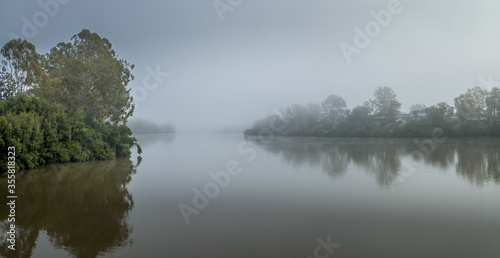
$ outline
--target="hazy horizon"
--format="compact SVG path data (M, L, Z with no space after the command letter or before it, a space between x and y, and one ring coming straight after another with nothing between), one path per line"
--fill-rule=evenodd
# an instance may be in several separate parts
M500 72L498 65L500 38L495 30L499 20L500 2L491 0L475 1L398 1L379 0L370 2L280 0L271 2L260 0L235 2L230 11L217 13L212 1L140 1L78 1L49 0L40 2L6 1L2 3L0 19L1 46L13 35L24 37L35 45L39 53L46 53L59 42L69 42L71 37L86 28L108 39L119 56L134 65L135 80L128 85L136 92L145 82L153 85L158 82L157 88L146 90L146 96L136 98L135 118L142 118L161 123L172 122L178 131L195 131L246 128L277 109L294 104L321 103L330 94L342 95L350 109L371 98L375 89L381 85L393 88L402 104L401 111L406 112L411 105L419 103L429 106L444 101L453 106L453 99L475 85L487 88L500 85ZM340 47L343 42L355 46L356 26L365 31L365 25L378 20L373 15L388 10L391 3L395 10L386 24L379 25L380 29L358 53L350 54L351 62L347 60ZM148 71L157 69L162 75L155 80Z

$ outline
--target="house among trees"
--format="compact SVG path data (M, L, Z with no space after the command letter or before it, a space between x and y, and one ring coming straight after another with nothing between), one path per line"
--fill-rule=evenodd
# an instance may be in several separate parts
M459 137L482 136L500 136L500 87L495 87L488 91L480 87L475 87L455 98L454 106L441 102L428 107L423 104L415 104L410 106L408 114L400 112L401 104L397 99L396 93L388 86L378 87L374 92L373 98L356 107L351 110L347 109L347 103L342 97L333 94L320 104L311 104L306 107L295 104L282 110L281 115L269 116L256 122L253 127L245 130L244 134L258 136L264 132L271 130L275 135L294 136L321 136L344 137L430 137L436 128L440 128L446 135Z
M495 119L499 119L500 117L500 108L495 108L495 109L492 113L492 117L497 118Z
M396 114L395 117L397 123L405 123L413 119L414 117L413 118L412 114L408 113L398 113L400 114Z
M424 109L420 110L414 110L409 113L400 113L395 115L396 122L399 123L403 123L403 124L412 120L425 118L426 117L428 116L428 112Z
M417 110L419 111L414 111L412 115L414 116L411 118L415 119L419 119L422 118L427 117L428 114L427 113L425 110Z

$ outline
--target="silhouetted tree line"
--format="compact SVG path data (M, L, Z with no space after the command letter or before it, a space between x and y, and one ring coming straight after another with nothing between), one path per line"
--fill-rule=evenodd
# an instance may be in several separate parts
M346 101L342 97L335 95L331 95L320 104L310 104L306 107L296 104L282 109L281 114L271 115L256 122L252 128L245 130L244 135L268 135L271 131L273 135L294 136L321 136L344 137L431 137L438 129L441 134L454 137L477 136L500 136L500 89L496 86L490 91L477 87L470 89L465 93L455 98L455 106L453 107L444 102L429 107L419 104L413 105L410 109L410 113L406 114L400 113L401 103L397 100L397 96L390 87L380 87L375 90L373 98L367 101L363 105L357 106L351 110L347 109Z
M137 146L140 154L140 148L126 123L129 117L133 115L134 105L126 85L134 78L130 70L134 68L124 60L118 58L108 40L87 30L83 30L67 43L62 42L43 55L37 53L34 45L25 40L18 39L10 41L1 48L0 93L0 173L5 172L7 168L7 148L13 146L16 150L16 167L19 169L36 167L44 164L74 161L100 160L129 155L131 147Z

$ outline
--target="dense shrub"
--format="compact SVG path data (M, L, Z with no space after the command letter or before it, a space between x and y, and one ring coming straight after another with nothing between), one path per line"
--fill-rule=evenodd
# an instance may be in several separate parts
M16 165L17 169L31 168L50 163L59 163L71 161L103 160L114 158L118 156L126 156L130 154L130 147L137 146L140 153L140 148L137 144L135 138L131 137L132 131L124 124L112 124L106 121L98 120L86 124L84 117L81 113L74 113L60 110L56 104L45 101L38 98L21 95L0 102L0 174L7 170L7 148L11 146L15 147L16 153Z

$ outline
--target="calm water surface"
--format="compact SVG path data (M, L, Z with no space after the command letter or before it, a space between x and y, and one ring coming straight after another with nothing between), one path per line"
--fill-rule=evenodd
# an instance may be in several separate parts
M130 158L108 161L54 165L18 174L16 190L18 196L16 209L17 235L16 252L8 251L3 233L0 254L5 257L118 257L278 257L295 258L314 257L315 249L323 257L500 257L500 139L449 139L441 143L416 144L414 140L376 139L275 138L265 141L236 134L177 134L179 135L137 136L144 150L141 160L136 154ZM231 171L241 169L239 174L220 177L221 188L210 174L225 170L228 164ZM0 225L3 232L7 231L7 207L1 209ZM321 248L320 242L329 240L335 244L331 254ZM193 212L184 218L179 205ZM6 178L0 178L2 192L6 189ZM2 193L1 202L7 203L6 195Z

